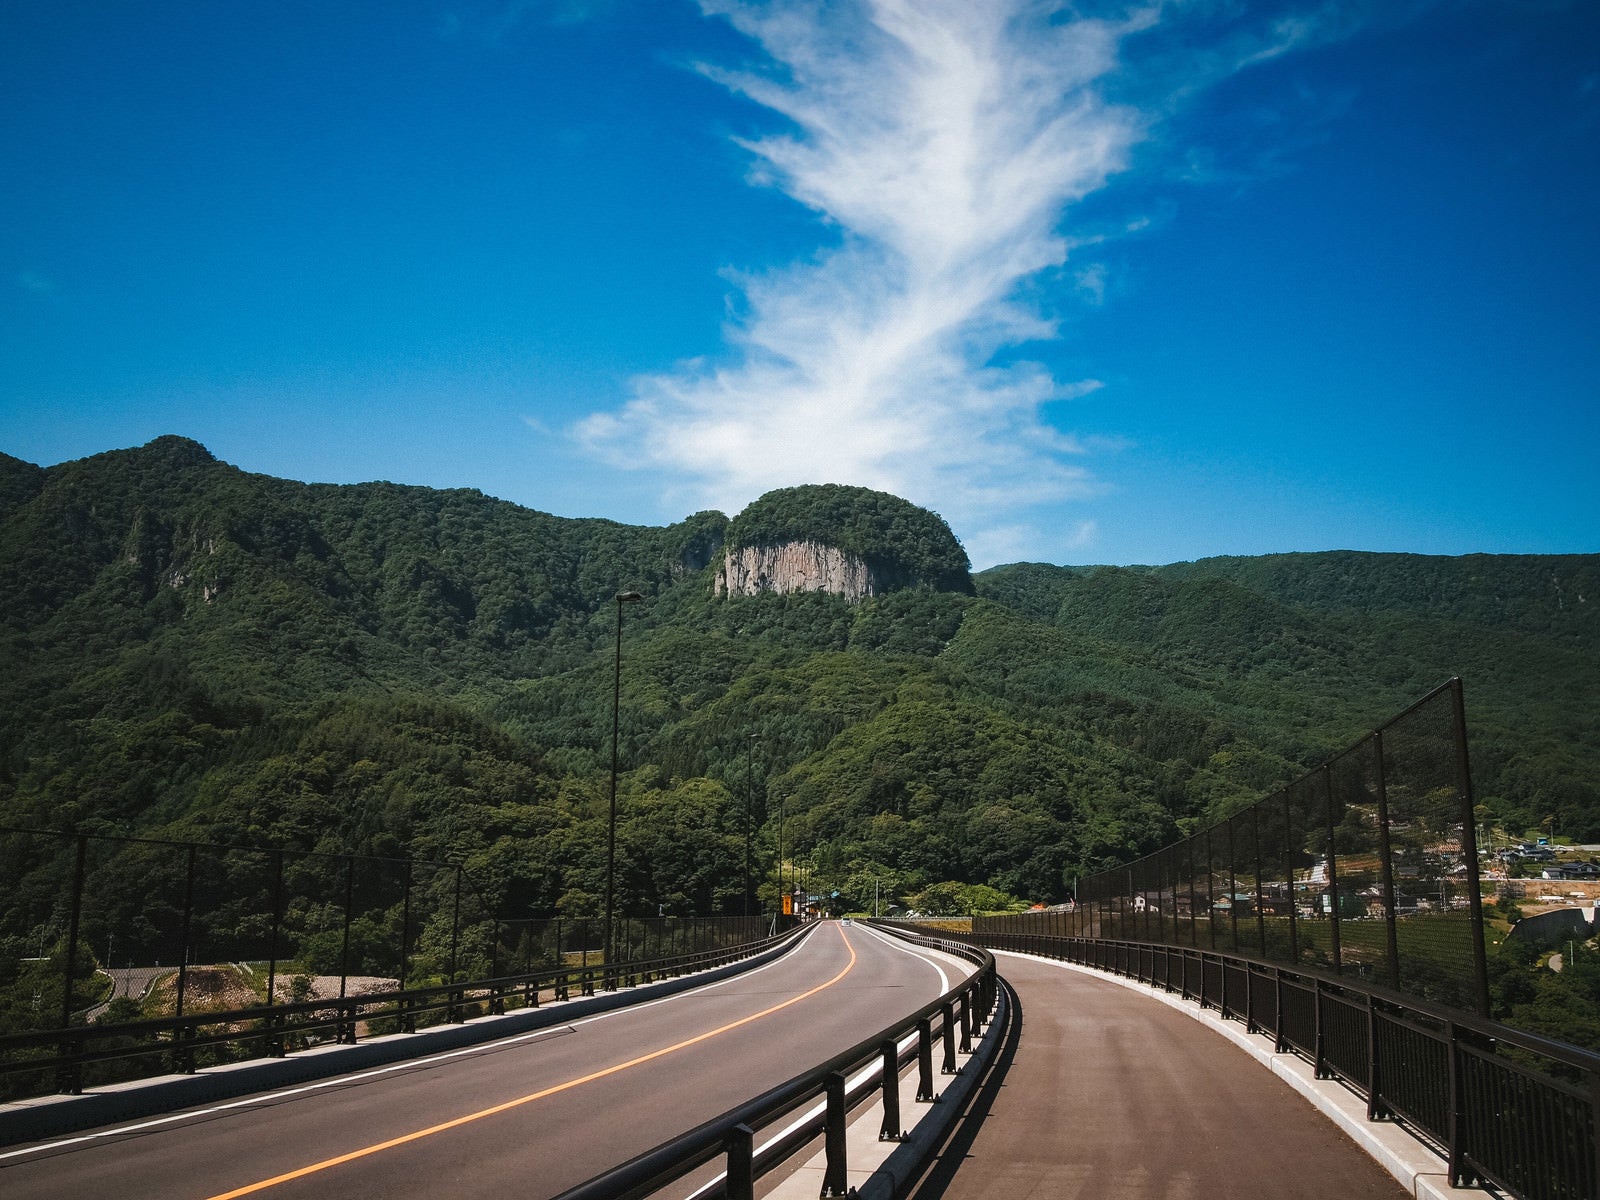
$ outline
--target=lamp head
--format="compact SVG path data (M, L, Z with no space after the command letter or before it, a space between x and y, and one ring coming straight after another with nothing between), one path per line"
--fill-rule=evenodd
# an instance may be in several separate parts
M640 593L633 591L624 592L618 593L615 598L618 604L631 603L643 601L643 597Z

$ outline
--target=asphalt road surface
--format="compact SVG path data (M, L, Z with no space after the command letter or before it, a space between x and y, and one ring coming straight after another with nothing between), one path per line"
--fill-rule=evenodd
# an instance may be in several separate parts
M505 1041L186 1112L0 1151L0 1195L17 1200L107 1195L123 1200L211 1200L258 1195L270 1200L438 1197L548 1198L819 1063L933 999L955 981L951 967L864 927L827 923L816 929L797 950L772 963L711 986Z
M146 967L101 969L112 981L112 989L106 1000L90 1008L83 1016L85 1023L92 1022L109 1008L110 1000L118 998L141 998L161 975L173 973L174 968Z
M1184 1014L1117 984L1014 955L996 954L998 969L1020 1001L996 1067L976 1094L968 1116L913 1195L915 1200L1403 1200L1410 1193L1308 1102L1239 1048Z

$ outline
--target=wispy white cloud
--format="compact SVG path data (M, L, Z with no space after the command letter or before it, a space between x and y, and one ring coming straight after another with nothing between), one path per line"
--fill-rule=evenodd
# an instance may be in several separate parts
M733 511L772 487L812 481L850 482L894 491L974 522L992 513L1080 494L1092 486L1078 446L1042 417L1043 406L1093 391L1093 381L1062 383L1034 362L992 363L997 351L1053 334L1052 326L1013 298L1019 281L1066 261L1069 246L1054 230L1063 206L1103 185L1141 134L1137 113L1104 102L1094 86L1116 63L1116 47L1130 24L1088 19L1053 25L1039 5L1015 0L876 0L857 6L704 2L766 51L767 71L704 68L709 76L787 119L792 131L748 140L756 180L778 186L838 227L839 243L806 263L738 279L744 316L727 331L732 352L725 361L698 361L636 381L634 399L619 412L591 415L576 431L590 448L616 462L650 466L682 479L684 497Z
M638 379L622 409L589 415L572 432L590 452L620 466L652 469L665 479L680 509L712 506L734 513L765 490L806 482L843 482L885 489L940 510L976 550L1014 544L1027 510L1097 492L1084 444L1060 431L1059 405L1098 389L1096 380L1063 381L1018 350L1055 335L1053 324L1023 298L1021 285L1042 272L1065 269L1085 304L1103 300L1107 277L1092 261L1065 266L1081 247L1060 230L1064 212L1122 171L1173 93L1187 87L1182 70L1168 69L1165 91L1138 80L1136 105L1106 98L1130 41L1150 32L1159 57L1180 62L1157 26L1177 3L1122 7L1110 16L1087 16L1055 0L699 0L706 14L725 18L762 51L759 64L742 69L703 65L705 75L782 119L783 131L743 140L755 184L774 186L816 212L837 235L810 260L734 278L742 303L726 330L727 352ZM1213 77L1270 58L1318 35L1307 18L1266 24L1217 55ZM1064 537L1080 546L1093 528L1083 524Z

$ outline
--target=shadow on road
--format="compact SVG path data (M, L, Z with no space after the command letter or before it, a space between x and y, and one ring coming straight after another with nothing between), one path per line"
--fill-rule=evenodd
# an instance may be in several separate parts
M1007 1017L1000 1050L986 1071L981 1085L970 1096L946 1139L930 1162L926 1171L907 1194L909 1200L938 1200L945 1195L955 1174L967 1159L969 1150L992 1111L995 1101L1004 1087L1006 1076L1015 1057L1022 1033L1023 1011L1017 994L1005 980L997 977L997 983L1005 993Z

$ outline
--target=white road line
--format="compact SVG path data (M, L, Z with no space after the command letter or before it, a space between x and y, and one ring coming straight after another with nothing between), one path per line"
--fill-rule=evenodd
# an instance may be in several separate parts
M925 953L903 940L866 927L853 925L852 929L858 929L893 949L899 950L923 961L934 968L939 977L939 996L950 990L950 984L941 962L932 958ZM753 1148L753 1154L758 1156L794 1131L823 1113L826 1107L826 1099L815 1104L759 1145ZM883 1061L879 1058L861 1070L847 1082L847 1090L854 1090L866 1080L879 1078ZM684 1200L696 1200L720 1184L727 1177L724 1170L687 1196ZM914 1031L904 1036L897 1044L897 1054L902 1054L916 1042L918 1034Z

